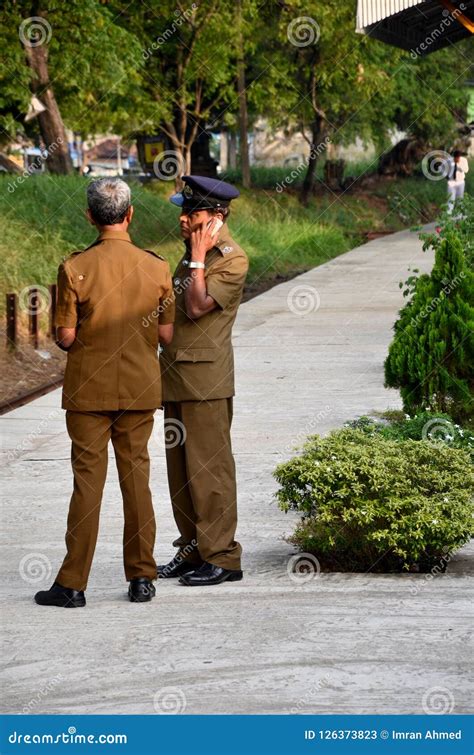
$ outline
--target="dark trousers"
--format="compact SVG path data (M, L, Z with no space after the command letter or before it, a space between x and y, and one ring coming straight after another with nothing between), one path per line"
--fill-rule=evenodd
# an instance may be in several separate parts
M235 466L231 445L230 430L232 419L232 398L203 401L165 402L165 438L168 479L174 517L181 536L174 543L180 550L180 555L192 563L208 562L227 569L241 569L241 545L234 540L237 523L237 512Z
M71 459L74 476L74 488L70 503L66 537L67 554L55 581L63 586L79 590L86 589L98 534L100 509L108 462L107 446L110 439L113 444L123 500L124 519L123 555L126 580L141 577L156 579L156 565L153 555L156 528L149 483L149 457L147 447L153 424L154 410L133 411L129 410L118 411L80 412L68 410L66 414L67 429L72 442Z

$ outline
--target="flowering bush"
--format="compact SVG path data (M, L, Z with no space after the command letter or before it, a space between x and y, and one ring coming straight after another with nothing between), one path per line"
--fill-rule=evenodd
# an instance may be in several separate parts
M280 485L276 496L282 510L294 509L302 513L302 519L290 540L302 550L314 554L324 569L344 571L375 571L428 570L446 559L446 553L452 553L470 539L473 521L474 470L466 450L451 448L445 444L422 440L390 440L377 433L371 434L360 429L347 428L330 433L328 437L311 436L303 448L302 454L278 466L274 474Z
M434 444L445 443L453 448L462 448L470 452L472 460L474 461L474 429L460 426L447 414L443 413L421 412L411 417L400 412L386 412L379 421L371 417L363 416L356 420L348 422L345 426L361 430L370 435L378 434L388 439L399 440L425 440Z

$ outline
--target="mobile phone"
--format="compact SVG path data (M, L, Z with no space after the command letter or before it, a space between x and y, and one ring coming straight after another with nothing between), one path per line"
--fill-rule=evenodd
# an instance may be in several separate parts
M213 237L217 235L218 232L223 225L223 221L218 218L210 220L207 224L208 229L209 228L213 225L212 235Z

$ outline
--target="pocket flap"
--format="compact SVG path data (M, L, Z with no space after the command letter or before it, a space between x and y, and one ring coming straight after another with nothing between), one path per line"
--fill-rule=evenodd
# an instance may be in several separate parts
M217 354L217 348L183 348L176 351L175 361L182 362L210 362L215 361Z

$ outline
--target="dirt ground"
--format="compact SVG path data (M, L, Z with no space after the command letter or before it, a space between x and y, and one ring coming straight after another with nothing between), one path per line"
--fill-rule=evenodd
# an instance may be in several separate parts
M44 336L41 339L37 350L30 344L26 330L19 334L17 349L7 348L5 328L3 324L0 328L0 409L8 410L8 403L18 400L26 393L39 389L51 382L63 378L66 359L66 354L57 347L52 340ZM247 301L262 292L297 275L300 271L296 271L288 276L279 275L245 287L243 301Z
M6 335L4 325L0 329L0 372L1 376L0 393L0 406L19 398L24 394L39 388L51 382L63 378L66 356L52 341L43 336L40 341L37 351L28 341L28 337L23 333L19 336L17 349L13 350L6 346Z

